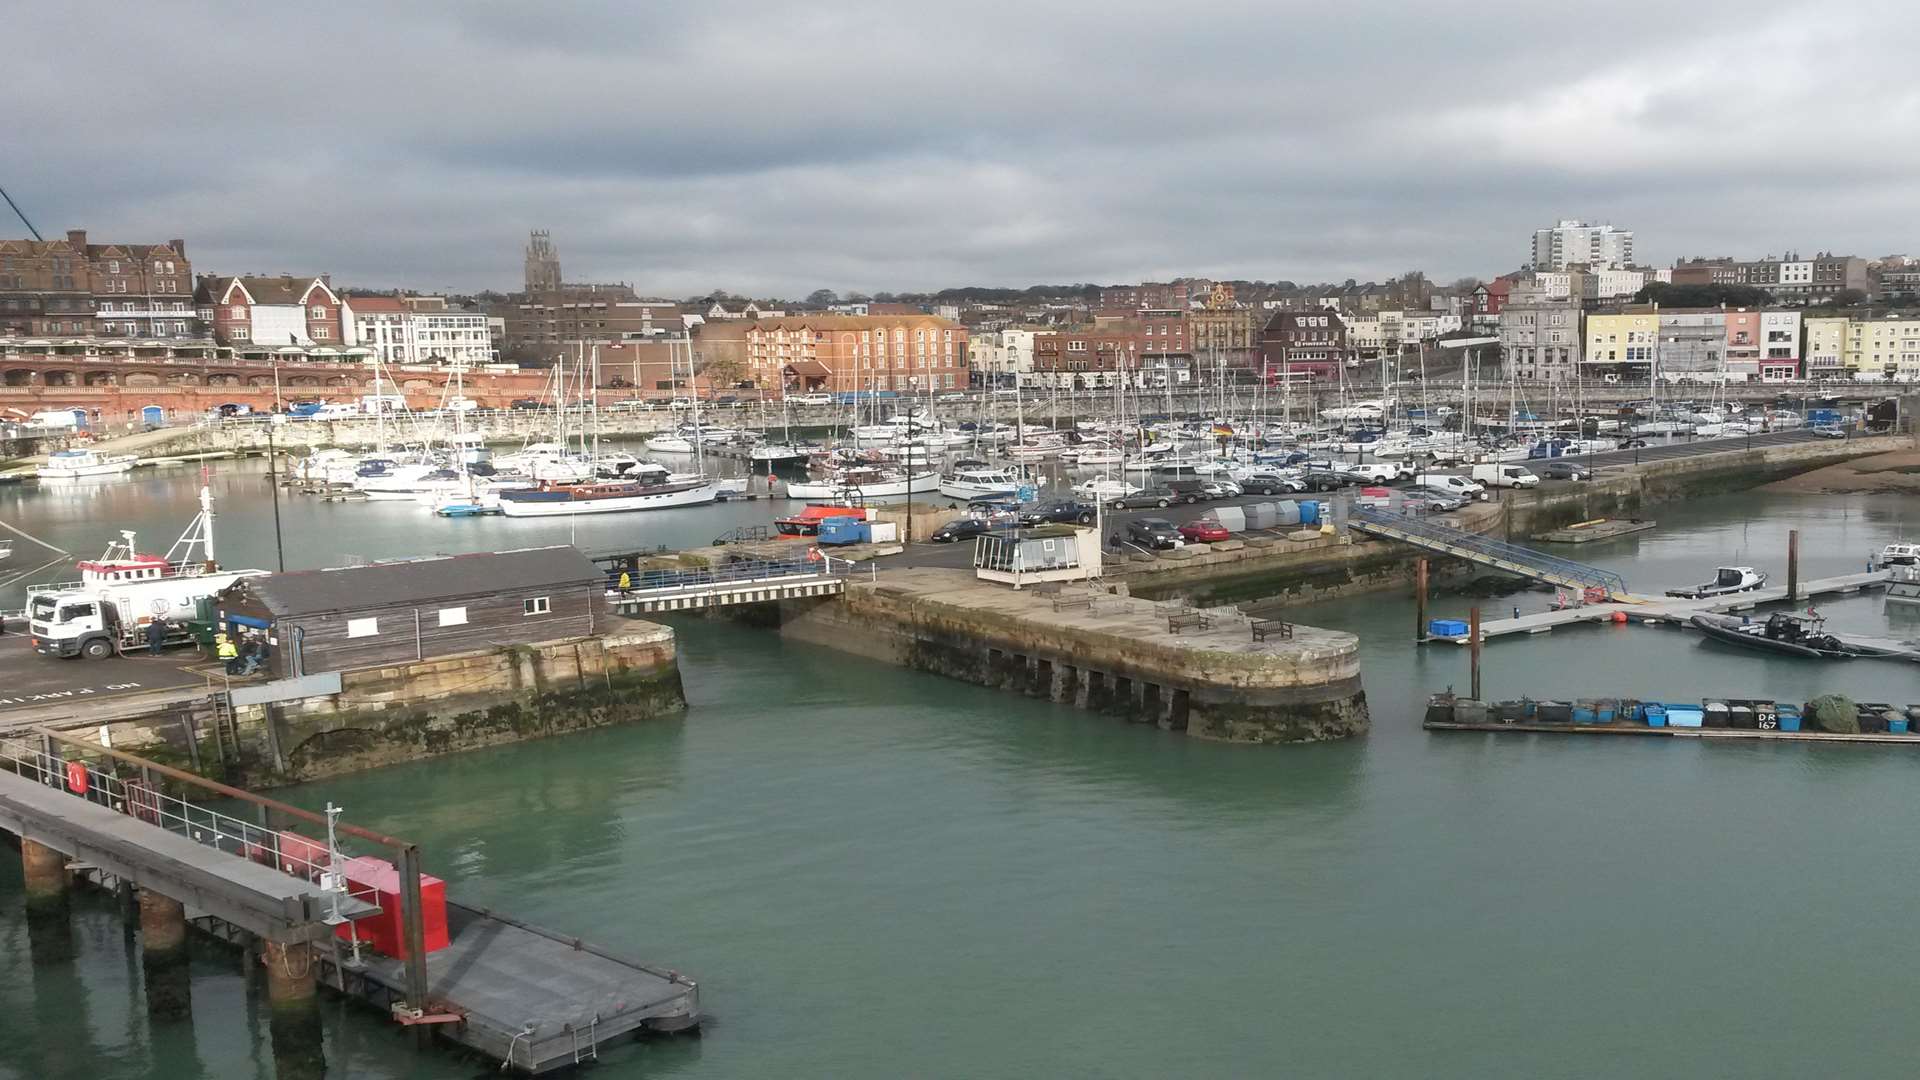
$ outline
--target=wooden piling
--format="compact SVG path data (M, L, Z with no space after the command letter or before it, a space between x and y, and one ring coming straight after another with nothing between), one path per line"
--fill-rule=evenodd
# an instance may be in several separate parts
M1424 643L1427 639L1427 607L1429 584L1429 566L1427 557L1421 556L1416 559L1415 574L1415 622L1415 643Z
M1798 603L1798 558L1799 546L1797 529L1791 529L1788 534L1787 573L1786 600L1790 603Z
M1470 609L1469 618L1470 690L1471 699L1477 701L1481 700L1481 657L1482 645L1480 608L1475 606Z

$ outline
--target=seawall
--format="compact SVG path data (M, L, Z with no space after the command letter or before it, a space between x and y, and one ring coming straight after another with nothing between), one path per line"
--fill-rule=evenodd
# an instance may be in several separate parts
M1249 620L1229 610L1208 612L1208 624L1170 628L1167 616L1192 610L1079 586L1054 596L976 581L968 571L920 569L890 572L881 582L852 583L843 596L782 603L778 630L785 636L917 670L1088 709L1202 738L1257 743L1324 741L1364 733L1370 725L1353 634L1294 626L1291 638L1253 639Z
M607 634L502 647L342 673L339 692L240 706L225 714L212 700L178 701L105 726L113 747L250 788L268 787L460 751L677 714L685 708L673 630L636 619ZM93 733L98 725L80 717L55 726Z

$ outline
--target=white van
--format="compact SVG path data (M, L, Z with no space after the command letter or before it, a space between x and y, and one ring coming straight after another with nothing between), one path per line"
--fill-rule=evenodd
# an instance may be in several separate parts
M1483 486L1465 477L1454 474L1420 474L1414 479L1415 486L1439 491L1459 497L1470 499L1480 499L1484 494L1485 490Z
M1486 486L1520 488L1533 487L1539 484L1540 478L1524 466L1511 463L1476 464L1472 468L1472 479Z

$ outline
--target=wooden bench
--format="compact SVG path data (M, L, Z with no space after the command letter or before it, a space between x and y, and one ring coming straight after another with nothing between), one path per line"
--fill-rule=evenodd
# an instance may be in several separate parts
M1211 626L1212 618L1208 613L1201 611L1188 611L1169 615L1168 620L1169 633L1173 633L1185 628L1192 627L1206 629Z
M1291 640L1293 636L1293 624L1282 620L1266 619L1257 619L1250 622L1252 640L1256 642L1263 641L1273 635L1285 640Z
M1057 612L1073 609L1085 609L1092 612L1095 602L1095 596L1088 594L1058 595L1053 598L1052 603L1053 610Z

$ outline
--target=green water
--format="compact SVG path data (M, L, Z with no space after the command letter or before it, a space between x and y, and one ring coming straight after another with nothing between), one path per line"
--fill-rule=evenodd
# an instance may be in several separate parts
M1450 646L1410 647L1411 602L1377 595L1295 611L1294 618L1361 632L1374 733L1344 744L1291 748L1220 746L863 661L720 623L681 623L686 718L401 766L292 790L294 802L342 802L354 822L416 839L452 894L695 975L711 1018L705 1037L609 1048L602 1074L651 1077L1909 1076L1920 1039L1907 1032L1916 956L1903 933L1920 840L1905 811L1920 775L1920 750L1551 736L1429 735L1417 727L1425 691L1465 680L1464 654ZM37 1077L276 1075L262 1007L231 959L208 950L194 966L192 1021L148 1022L132 954L109 902L82 897L74 917L77 960L33 966L11 857L0 861L0 1008L16 1022L0 1044L0 1074ZM1920 669L1880 663L1808 664L1727 651L1680 632L1633 626L1571 629L1487 647L1490 693L1805 696L1824 689L1920 703ZM1782 572L1786 528L1801 528L1807 577L1860 569L1868 551L1920 525L1909 506L1887 500L1742 495L1659 509L1661 530L1578 551L1647 591L1701 578L1716 563L1745 562ZM330 1076L471 1078L491 1070L410 1048L373 1014L332 1003L324 1021ZM1867 595L1821 606L1839 627L1920 637ZM1487 607L1544 606L1535 593Z

